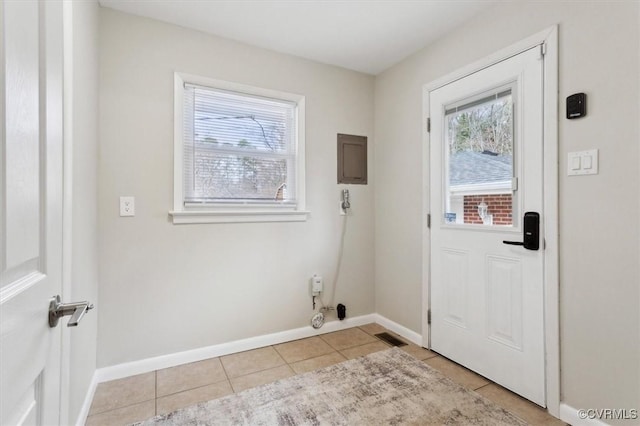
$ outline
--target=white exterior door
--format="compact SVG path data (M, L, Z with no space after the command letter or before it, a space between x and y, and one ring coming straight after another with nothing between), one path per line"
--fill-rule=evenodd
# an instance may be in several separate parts
M430 302L431 314L430 340L432 349L540 405L545 406L544 295L544 243L539 236L539 250L531 250L522 246L505 244L504 241L523 241L523 217L526 212L543 213L543 57L541 45L429 92L429 108L431 116L430 150L431 260ZM540 218L540 235L543 235L544 218Z
M0 423L4 425L60 424L60 361L61 327L49 328L48 311L50 299L60 293L62 269L62 45L62 2L4 1L0 3L0 61L2 68L0 75L0 131L2 135L0 198Z

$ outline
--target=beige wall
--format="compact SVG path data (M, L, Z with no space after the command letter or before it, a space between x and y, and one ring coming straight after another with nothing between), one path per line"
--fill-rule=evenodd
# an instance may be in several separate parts
M101 8L100 53L100 144L99 177L100 291L98 363L100 367L306 326L312 314L309 280L314 273L324 276L326 289L330 285L336 264L341 222L338 210L341 189L336 182L336 133L366 135L373 146L373 77L268 51L175 26ZM173 177L173 75L177 71L306 95L306 199L311 215L305 223L172 225L167 212L172 209ZM345 303L349 317L374 312L373 247L373 162L370 155L370 178L368 186L351 186L353 213L347 226L342 271L335 302ZM118 197L124 195L136 196L136 217L118 217Z
M417 332L421 332L422 228L422 85L554 24L560 24L560 157L561 376L563 401L576 408L631 408L640 400L639 222L619 219L639 216L639 158L639 3L508 2L474 18L463 27L375 78L263 50L189 30L104 9L100 10L100 128L99 191L100 285L98 366L105 366L308 325L312 313L307 280L314 273L322 274L328 287L335 267L340 221L336 211L340 189L335 182L335 133L356 133L370 137L370 185L351 188L354 210L347 232L343 268L336 301L345 303L351 316L376 312ZM306 223L172 225L167 215L172 203L172 135L173 127L172 78L174 70L307 95L307 207L313 213ZM585 177L566 177L566 152L600 148L600 175ZM570 122L563 118L564 97L583 90L588 94L588 117ZM118 218L118 196L135 195L137 217ZM375 163L371 158L375 123Z
M461 28L378 76L375 83L376 181L375 193L376 229L376 309L378 313L417 332L421 331L422 196L421 175L422 86L427 83L554 24L559 24L560 52L559 98L560 250L561 381L563 401L576 408L637 408L640 400L639 259L639 222L640 211L638 202L639 114L639 16L637 2L593 3L579 2L504 2L468 22ZM566 152L593 148L600 149L600 172L597 176L566 177ZM582 90L588 95L588 117L571 121L564 119L564 98Z
M71 166L64 169L70 184L65 190L70 203L71 234L69 271L70 283L70 294L64 294L65 301L89 300L98 307L98 234L97 215L98 199L97 195L98 105L98 19L99 7L97 1L69 2L65 7L65 23L66 28L65 47L65 113L66 117L65 138L65 148L70 150ZM70 424L77 419L96 368L97 333L98 315L95 309L83 318L79 327L64 330L69 334L69 348L62 347L69 357L69 403L68 420Z

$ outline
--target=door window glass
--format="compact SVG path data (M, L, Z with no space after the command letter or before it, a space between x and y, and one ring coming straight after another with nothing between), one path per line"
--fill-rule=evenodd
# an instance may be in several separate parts
M513 226L516 182L514 171L514 126L513 87L501 88L445 107L445 171L446 175L444 197L444 224L469 224L478 225Z

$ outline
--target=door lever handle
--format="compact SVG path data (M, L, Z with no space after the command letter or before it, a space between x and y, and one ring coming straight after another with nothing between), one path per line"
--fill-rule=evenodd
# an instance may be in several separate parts
M523 225L523 242L513 241L503 241L503 244L512 245L524 246L525 249L532 250L539 250L539 229L540 217L538 212L526 212L524 216Z
M71 317L67 325L69 327L77 326L80 321L86 313L88 311L94 308L94 305L86 301L69 303L61 303L60 295L56 295L51 299L49 309L49 323L50 327L56 327L61 317L71 315Z
M74 310L72 315L68 322L67 326L72 327L77 326L81 319L83 318L87 311L93 308L93 304L82 304L84 305L78 307Z

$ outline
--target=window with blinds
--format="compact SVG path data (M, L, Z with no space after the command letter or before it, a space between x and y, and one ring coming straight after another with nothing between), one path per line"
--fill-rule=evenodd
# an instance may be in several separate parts
M174 76L174 185L173 208L169 213L175 224L246 222L286 222L307 220L309 212L305 210L305 96L176 72Z
M276 99L193 84L185 83L183 97L183 192L185 205L192 203L231 203L277 205L296 205L297 119L297 102Z

